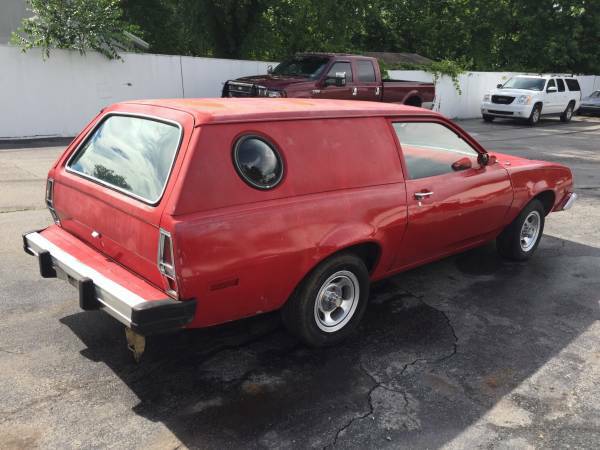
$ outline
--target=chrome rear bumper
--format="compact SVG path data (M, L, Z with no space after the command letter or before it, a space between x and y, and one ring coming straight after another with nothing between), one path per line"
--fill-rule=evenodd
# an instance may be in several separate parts
M143 335L158 333L180 328L192 320L195 314L196 300L179 301L169 298L147 300L126 287L111 280L90 266L82 262L53 243L38 232L32 232L23 235L23 246L26 253L37 257L39 265L40 275L44 278L60 278L78 289L79 295L79 305L84 310L92 310L101 309L128 327Z
M561 209L562 210L567 210L571 208L577 199L578 197L576 193L570 193L568 194L567 195L567 199L564 203Z

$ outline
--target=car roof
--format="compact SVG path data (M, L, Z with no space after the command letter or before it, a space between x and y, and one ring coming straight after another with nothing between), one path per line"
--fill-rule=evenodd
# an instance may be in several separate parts
M165 99L130 101L121 103L120 105L137 104L169 108L187 112L193 115L197 124L210 123L222 123L273 120L336 118L364 117L381 116L441 116L439 114L423 108L401 105L363 101L285 98L274 99L258 98L202 98L198 99Z

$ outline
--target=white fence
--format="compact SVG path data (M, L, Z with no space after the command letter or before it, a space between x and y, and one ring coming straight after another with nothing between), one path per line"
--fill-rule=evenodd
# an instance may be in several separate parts
M455 88L450 78L445 76L437 81L436 90L436 98L434 109L451 118L472 118L481 117L480 108L482 97L494 89L497 84L502 83L518 73L508 72L467 72L459 76L460 94ZM433 81L431 73L420 71L388 71L391 79L400 79L420 81ZM583 98L593 91L600 89L600 76L576 76L580 84Z
M53 50L49 59L43 60L39 50L32 50L24 54L16 48L0 44L0 139L51 136L74 136L104 107L118 101L149 98L192 97L219 97L223 80L266 72L269 62L231 60L146 54L123 54L124 61L111 61L98 54L91 52L84 56L72 51Z
M124 61L110 61L100 55L90 52L85 57L74 51L53 50L49 59L44 61L39 50L32 50L25 54L15 47L0 45L0 139L76 135L99 110L112 103L125 100L148 98L191 97L219 97L223 81L241 76L266 73L268 62L246 61L147 54L123 54ZM449 78L438 79L435 109L452 118L464 118L479 117L479 106L482 96L500 82L510 77L512 73L472 72L460 76L462 95L458 94ZM431 74L419 71L390 71L391 78L431 82ZM600 77L579 77L584 96L600 86Z

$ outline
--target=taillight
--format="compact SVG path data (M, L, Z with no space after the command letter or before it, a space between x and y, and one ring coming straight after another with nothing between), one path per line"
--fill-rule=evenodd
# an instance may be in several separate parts
M176 277L174 254L171 234L161 228L159 232L158 261L158 268L164 279L167 291L172 296L177 297L178 293Z
M55 224L60 225L60 220L54 208L54 180L48 177L46 188L46 204L50 212Z

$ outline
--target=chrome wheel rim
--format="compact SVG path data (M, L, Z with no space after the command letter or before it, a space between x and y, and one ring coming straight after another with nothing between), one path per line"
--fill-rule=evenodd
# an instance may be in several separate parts
M535 245L539 237L541 221L541 217L538 211L533 211L528 214L523 223L520 234L520 243L521 249L525 252L531 251L531 250Z
M533 114L533 122L538 122L540 114L539 109L537 108L535 108Z
M567 109L566 114L566 118L569 119L572 117L573 110L571 106L570 105Z
M356 310L360 295L360 289L357 277L350 271L343 270L334 273L323 283L316 297L314 309L314 319L319 329L325 332L330 333L337 331L344 327L352 318Z

